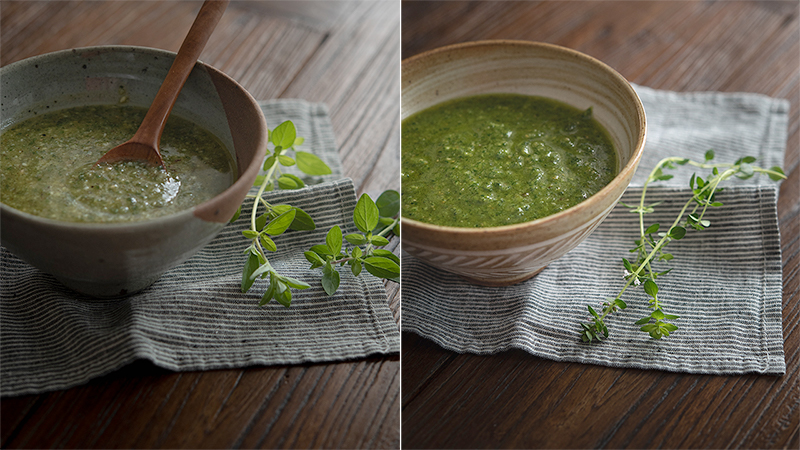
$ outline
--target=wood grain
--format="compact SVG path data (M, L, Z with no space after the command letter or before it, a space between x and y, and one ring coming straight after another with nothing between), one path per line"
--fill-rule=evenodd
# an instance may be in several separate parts
M0 447L9 448L399 448L400 364L398 355L337 363L173 373L143 360L80 387L44 394L0 399ZM234 1L229 6L199 59L222 70L242 84L256 99L294 98L327 103L346 176L354 179L357 191L377 196L383 189L399 189L399 117L400 11L396 2L368 2L358 1L250 2ZM64 1L0 1L0 66L37 54L75 47L109 44L139 45L177 51L202 2L196 1ZM395 283L387 283L390 307L399 321L399 289ZM397 238L388 247L399 254Z
M479 39L522 39L548 42L574 48L608 63L632 82L656 88L683 91L705 90L754 92L790 99L789 132L784 168L789 177L780 188L778 208L783 264L783 328L787 373L783 376L703 376L594 366L548 361L515 349L492 356L458 355L415 335L404 332L402 346L402 444L411 448L800 448L800 185L800 5L793 1L744 1L460 2L407 2L402 7L402 57L448 44Z

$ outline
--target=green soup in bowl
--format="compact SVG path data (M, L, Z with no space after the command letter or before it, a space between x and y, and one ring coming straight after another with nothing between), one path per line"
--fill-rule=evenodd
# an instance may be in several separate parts
M5 204L25 212L47 218L72 222L120 222L141 221L178 212L208 200L227 189L235 180L235 164L226 148L214 135L195 124L176 115L170 115L159 146L165 164L164 168L133 161L110 164L96 164L97 160L109 150L133 136L148 110L141 107L118 105L88 105L43 113L9 127L0 133L0 197Z
M433 150L407 136L409 128L403 129L402 174L418 170L411 158L417 157L458 170L446 177L426 175L417 191L424 191L426 207L430 207L431 215L415 216L413 203L421 198L409 194L414 185L403 179L402 234L404 252L440 269L460 275L472 282L485 285L507 285L526 280L582 242L612 210L627 187L639 163L645 142L646 122L644 109L633 87L618 73L602 62L574 50L546 43L499 40L470 42L439 48L405 59L402 64L402 121L413 120L415 115L459 99L488 95L537 97L568 105L566 116L590 116L601 126L613 149L610 153L596 149L575 153L566 151L570 146L597 145L594 140L583 142L563 138L572 131L569 124L551 125L557 129L546 140L562 142L566 147L533 152L543 131L527 130L516 141L513 130L500 125L491 117L482 120L496 136L479 152L471 139L463 152L479 156L473 159L458 160L441 148ZM450 213L444 204L470 190L478 194L463 197L474 206L462 207L469 219L459 225L455 220L438 221ZM551 206L538 208L533 216L522 215L519 210L534 209L528 198L541 195ZM549 183L547 176L574 178L567 184ZM541 122L533 109L523 113L530 121ZM523 187L537 180L544 181L534 191ZM497 216L501 221L483 222L484 217ZM515 148L515 155L505 151L504 144ZM562 195L573 187L575 196ZM441 150L437 161L429 155ZM550 168L539 167L550 158ZM548 120L563 114L550 112ZM497 214L494 210L502 206L505 212ZM441 131L433 131L436 136L446 135ZM524 189L512 191L513 184Z
M402 180L403 216L430 224L460 227L490 227L526 222L557 213L579 203L597 192L610 182L617 173L617 158L613 143L604 128L593 118L591 109L581 110L548 98L510 94L486 94L450 100L411 115L402 122Z

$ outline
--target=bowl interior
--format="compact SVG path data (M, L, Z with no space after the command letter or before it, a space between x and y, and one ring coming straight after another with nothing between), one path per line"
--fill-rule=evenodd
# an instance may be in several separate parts
M174 53L161 50L130 46L101 46L60 51L37 56L2 67L1 87L3 95L0 104L0 131L18 122L40 113L82 105L123 103L148 108L174 60ZM237 168L237 179L231 187L215 198L194 208L195 214L208 220L226 222L238 206L236 197L245 195L258 171L258 164L266 146L267 133L263 115L258 105L246 91L233 80L212 67L199 63L195 67L180 94L172 112L195 123L215 135L229 152Z
M14 123L47 111L89 104L110 104L123 103L148 108L173 60L173 55L165 51L132 47L101 47L56 52L31 58L23 64L13 64L5 67L2 86L4 94L17 94L13 99L4 97L0 109L0 129L4 129ZM225 119L224 109L208 74L198 65L182 90L173 112L200 125L217 136L228 149L233 152L233 141Z

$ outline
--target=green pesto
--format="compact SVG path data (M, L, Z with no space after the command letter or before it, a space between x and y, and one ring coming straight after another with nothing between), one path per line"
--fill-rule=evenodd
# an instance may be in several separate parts
M70 222L131 222L167 215L192 207L217 195L233 183L235 176L234 164L229 153L214 135L189 121L171 114L162 136L160 148L167 170L135 162L98 165L94 164L105 152L131 138L146 114L146 108L104 105L71 108L38 115L9 127L0 134L0 201L9 206L34 215Z
M611 181L617 173L617 157L611 140L604 128L591 116L591 109L582 111L552 99L511 94L489 94L451 100L416 113L402 121L402 213L404 217L439 225L461 227L492 227L525 222L553 214L573 206L597 192Z

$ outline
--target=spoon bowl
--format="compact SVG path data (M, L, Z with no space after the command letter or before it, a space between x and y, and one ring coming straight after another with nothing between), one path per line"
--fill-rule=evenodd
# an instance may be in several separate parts
M113 164L118 162L131 161L141 161L153 166L158 166L165 167L158 145L153 145L136 142L132 139L111 149L98 160L95 164Z

